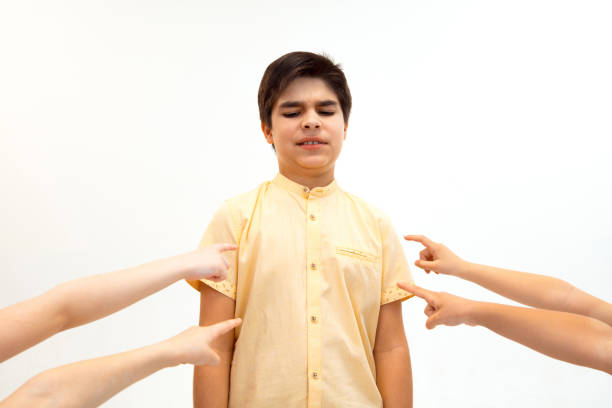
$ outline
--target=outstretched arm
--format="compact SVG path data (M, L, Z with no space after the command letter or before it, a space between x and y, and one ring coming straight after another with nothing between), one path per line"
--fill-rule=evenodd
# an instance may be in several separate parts
M426 328L431 329L439 325L453 326L463 324L483 326L505 337L546 355L563 361L596 369L612 374L612 327L596 319L571 313L527 308L473 301L446 293L433 292L419 287L399 282L398 286L426 300L427 304L425 313L428 317Z
M234 319L206 327L192 327L172 338L159 343L123 353L75 363L45 371L32 378L4 401L0 403L0 408L27 407L96 407L127 387L163 368L185 363L200 365L214 365L219 363L219 356L209 347L212 341L240 324L240 319Z
M132 268L79 279L61 284L39 296L5 308L0 311L0 328L3 334L0 338L0 362L9 358L61 331L91 322L116 312L168 286L178 280L185 279L197 280L203 278L219 281L225 279L228 264L221 252L237 249L235 245L219 244L181 255L156 261Z
M427 272L432 271L442 274L452 275L470 281L510 299L526 305L538 308L567 312L591 317L600 320L608 325L612 325L612 305L585 292L562 280L547 276L504 269L467 262L457 256L443 244L434 242L424 236L418 235L406 235L406 240L419 242L425 246L415 264Z

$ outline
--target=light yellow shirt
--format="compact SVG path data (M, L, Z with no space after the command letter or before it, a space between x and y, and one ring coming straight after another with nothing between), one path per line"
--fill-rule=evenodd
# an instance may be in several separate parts
M382 407L382 400L377 387L373 350L380 308L384 304L412 296L395 285L398 280L413 281L400 242L386 216L360 199L341 190L336 183L310 190L279 174L273 181L264 183L257 189L226 201L214 216L202 239L201 247L219 243L237 243L238 251L226 254L231 265L227 280L219 283L204 280L188 282L198 290L203 282L236 301L235 316L243 318L243 324L235 331L236 340L231 370L229 406L238 408L261 407L303 408L308 407Z

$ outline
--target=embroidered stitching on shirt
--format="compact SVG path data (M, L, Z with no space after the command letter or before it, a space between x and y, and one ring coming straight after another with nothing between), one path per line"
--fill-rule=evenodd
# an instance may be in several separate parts
M342 255L348 256L367 261L372 262L377 262L378 256L373 255L365 252L345 247L336 247L336 253Z

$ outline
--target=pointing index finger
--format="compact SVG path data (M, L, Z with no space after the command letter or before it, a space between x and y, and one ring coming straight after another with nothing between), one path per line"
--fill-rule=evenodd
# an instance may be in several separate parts
M434 293L426 289L420 287L413 284L410 284L406 282L398 282L398 286L403 289L409 292L414 294L414 295L423 299L434 306L435 306L435 298Z
M405 235L404 238L405 240L418 242L429 248L430 247L432 247L435 243L424 235Z
M234 244L230 244L225 243L221 244L216 244L212 246L219 252L224 252L228 251L235 250L239 247L238 246Z
M243 321L239 318L228 320L209 326L212 332L212 337L215 338L231 330L240 325Z

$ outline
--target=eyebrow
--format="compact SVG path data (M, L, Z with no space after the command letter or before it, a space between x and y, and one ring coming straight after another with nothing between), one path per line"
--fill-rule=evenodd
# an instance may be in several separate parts
M303 103L298 101L287 101L280 104L278 108L289 108L300 107L304 104ZM322 100L324 101L317 102L316 105L317 107L330 106L335 106L339 103L333 100Z

